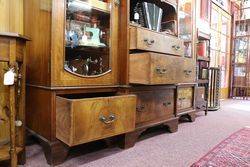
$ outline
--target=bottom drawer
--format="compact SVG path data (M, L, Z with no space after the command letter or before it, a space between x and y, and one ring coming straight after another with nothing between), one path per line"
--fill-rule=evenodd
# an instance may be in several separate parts
M124 96L119 96L103 97L95 98L73 99L61 97L56 97L56 137L65 143L70 146L81 144L92 141L109 137L135 130L135 119L136 99L136 95L126 95Z
M136 115L136 125L138 126L142 126L150 122L156 122L160 120L165 120L174 117L174 91L175 90L171 89L170 90L152 91L138 92L136 93L138 98L137 100Z

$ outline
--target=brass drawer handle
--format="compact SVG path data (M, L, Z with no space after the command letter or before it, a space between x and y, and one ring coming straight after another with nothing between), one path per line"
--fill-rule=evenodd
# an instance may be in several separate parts
M164 101L163 106L167 107L173 103L169 102L165 102Z
M193 70L184 70L184 73L187 75L191 75L192 71Z
M180 101L187 99L184 97L183 98L179 98Z
M145 42L147 46L152 46L155 42L155 40L150 40L146 38L145 37L144 42Z
M177 45L174 45L171 47L177 51L180 50L181 47Z
M145 108L145 106L143 105L138 106L136 107L136 111L141 112L143 112Z
M166 74L167 73L167 69L165 68L156 67L156 73L162 75L162 74Z
M104 123L107 124L111 124L112 123L116 120L116 116L113 114L112 114L107 118L104 116L103 115L99 117L99 120Z

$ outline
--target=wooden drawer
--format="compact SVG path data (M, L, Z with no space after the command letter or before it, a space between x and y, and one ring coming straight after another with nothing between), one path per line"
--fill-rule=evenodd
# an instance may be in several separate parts
M109 137L135 130L135 119L136 99L136 95L127 95L125 96L102 97L98 98L72 99L65 98L59 97L56 98L56 137L65 143L70 146L81 144L92 141Z
M160 120L164 120L172 118L174 115L174 89L169 89L171 90L154 91L140 92L136 93L138 98L137 100L136 115L136 124L137 126L141 126L147 123L148 122L156 122Z
M178 111L185 110L191 108L193 108L194 91L194 88L192 87L186 87L184 88L178 88L177 97L178 95L177 102L177 109Z
M136 49L162 53L176 55L183 56L184 54L184 46L183 41L173 36L160 33L156 32L140 27L138 27L130 26L130 49L132 50Z
M195 62L191 59L174 56L171 56L167 55L148 52L149 53L144 53L130 54L129 82L132 84L157 85L155 84L166 84L187 83L193 83L195 80Z

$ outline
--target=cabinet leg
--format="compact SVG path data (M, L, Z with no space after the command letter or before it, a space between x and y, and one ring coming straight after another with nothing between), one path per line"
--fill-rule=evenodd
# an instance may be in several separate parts
M177 117L176 119L171 120L163 124L168 127L169 132L173 133L178 131L178 126L179 122Z
M189 113L188 114L188 118L190 122L194 122L196 117L196 112L191 112Z
M50 165L57 165L63 163L66 159L68 155L69 149L70 148L63 143L58 140L57 140L53 142L44 143L46 142L41 143L42 146L44 151L47 162Z
M141 130L136 130L132 132L127 133L121 136L122 137L119 147L123 149L127 149L133 147L135 144L137 140L141 134L142 133L147 129L139 129Z

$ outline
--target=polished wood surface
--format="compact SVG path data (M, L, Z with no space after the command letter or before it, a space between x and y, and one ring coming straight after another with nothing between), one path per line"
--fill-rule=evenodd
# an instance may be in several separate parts
M173 36L165 34L152 31L145 28L139 27L130 26L130 50L138 49L139 50L151 51L156 52L168 54L183 56L184 54L184 46L183 41ZM167 44L166 42L162 41L167 41Z
M25 105L25 93L26 57L25 58L26 51L25 47L27 38L17 35L12 35L16 33L0 33L0 47L1 45L0 55L4 55L0 60L0 70L1 80L4 81L3 76L11 67L16 75L15 84L8 86L4 86L2 81L0 85L0 98L1 96L0 105L0 131L1 129L0 138L0 159L6 160L6 154L9 154L8 158L10 159L11 165L12 167L16 167L18 160L18 154L21 150L22 152L21 158L26 158L22 155L25 153L24 139L25 117L24 111ZM16 123L17 120L20 124L18 126ZM21 161L24 162L24 160Z
M81 144L95 140L109 137L128 132L133 131L135 127L135 113L136 97L133 95L126 95L124 96L102 97L96 98L76 99L72 99L57 97L56 108L56 137L65 143L70 146ZM108 118L112 115L115 117L114 120ZM105 118L106 120L100 121L101 117Z
M174 117L174 90L172 89L167 90L153 91L148 91L142 92L144 91L138 92L136 93L138 100L137 98L136 115L136 125L138 126L142 126L151 121L167 120L173 117Z
M171 56L167 55L148 52L144 52L146 53L142 53L130 54L130 60L129 79L130 83L137 84L144 84L148 85L163 84L189 83L193 83L195 80L195 61L191 60L191 59L174 56Z
M23 34L24 33L23 28L23 0L0 0L0 32L17 32L21 34Z

